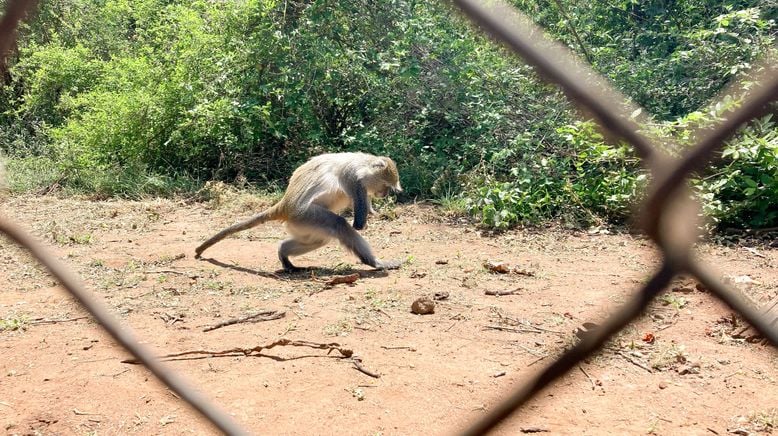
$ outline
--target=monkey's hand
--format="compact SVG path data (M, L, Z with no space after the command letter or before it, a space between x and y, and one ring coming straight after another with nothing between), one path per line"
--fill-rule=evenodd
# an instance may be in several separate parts
M353 228L356 230L364 230L367 226L367 221L359 222L355 220L353 224Z
M392 270L399 269L403 262L396 260L376 260L376 264L375 268L381 270Z

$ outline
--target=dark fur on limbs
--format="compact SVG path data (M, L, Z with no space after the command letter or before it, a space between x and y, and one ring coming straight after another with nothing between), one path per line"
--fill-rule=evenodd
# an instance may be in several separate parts
M278 257L286 271L300 270L290 262L290 256L298 256L324 246L332 239L336 239L348 250L356 255L362 263L378 269L396 269L402 264L398 261L383 261L376 258L367 242L357 231L366 228L368 215L373 211L370 201L370 197L386 195L389 191L402 192L395 163L390 158L361 153L337 153L321 155L313 158L301 166L294 172L284 195L278 203L246 220L225 228L201 244L195 251L197 259L208 248L232 234L272 220L285 221L291 237L279 244ZM338 213L349 206L354 212L353 227Z
M360 184L357 184L351 195L353 200L353 211L354 215L353 228L357 230L362 230L365 228L367 221L367 217L370 210L370 206L366 188Z
M312 205L305 213L295 218L294 222L296 226L326 229L328 238L320 240L307 241L303 242L293 238L285 240L279 248L279 257L285 270L290 271L300 270L292 264L288 257L303 254L326 245L330 238L335 238L348 250L357 256L362 263L378 269L397 269L401 262L393 261L381 261L375 257L368 243L356 230L357 214L355 210L355 224L353 228L345 218L320 206ZM368 209L366 203L363 210L363 224L366 219Z

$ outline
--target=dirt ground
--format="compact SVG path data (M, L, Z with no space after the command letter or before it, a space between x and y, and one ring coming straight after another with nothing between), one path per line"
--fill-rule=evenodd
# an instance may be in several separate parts
M239 193L196 204L182 200L102 201L27 196L4 199L3 213L23 224L54 250L140 339L162 354L198 350L218 351L267 345L281 339L339 344L361 356L363 367L381 376L372 379L334 351L280 345L258 355L196 356L167 363L254 433L388 435L455 433L493 407L506 393L576 340L574 330L587 321L596 322L627 299L657 266L657 255L650 242L638 235L548 230L517 230L493 237L426 204L389 207L371 220L364 234L379 256L405 260L400 271L372 272L335 244L297 259L300 265L317 267L299 275L277 274L276 244L284 235L281 224L270 223L214 245L201 261L193 259L193 248L214 232L261 207L263 202ZM543 430L553 434L744 434L775 431L778 426L778 354L773 348L746 341L732 312L688 279L679 278L675 288L653 303L645 316L623 332L603 351L557 382L497 430L500 435ZM141 366L122 363L127 356L54 281L17 248L0 239L0 428L8 434L215 434L209 426ZM699 251L726 279L734 281L757 303L764 303L778 295L778 250L763 246L701 244ZM203 328L265 310L283 311L284 317L271 321L239 323L204 332ZM448 292L429 316L409 313L414 299ZM517 270L507 274L490 273L482 265L489 260L507 262ZM355 284L325 285L330 278L360 272ZM515 295L489 296L486 292L516 290Z

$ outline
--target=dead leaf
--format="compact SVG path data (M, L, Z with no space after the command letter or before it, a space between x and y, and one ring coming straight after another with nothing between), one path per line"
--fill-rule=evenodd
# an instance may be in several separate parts
M506 262L500 262L488 260L484 263L484 267L491 272L496 273L505 274L510 273L511 269L510 265Z
M511 265L510 263L497 261L487 260L483 265L487 270L494 273L505 274L512 273L531 277L535 276L535 272L525 268L520 267L516 265Z
M351 275L337 276L333 277L324 284L329 287L339 284L352 284L356 282L360 277L359 273L349 274Z

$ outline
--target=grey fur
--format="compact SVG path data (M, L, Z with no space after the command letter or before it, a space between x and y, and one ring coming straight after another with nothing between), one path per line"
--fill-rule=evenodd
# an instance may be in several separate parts
M374 212L370 203L370 196L383 195L390 190L402 192L396 167L391 159L362 153L339 153L320 155L310 160L296 170L292 176L283 198L270 208L219 232L204 242L195 250L196 258L200 258L203 251L231 234L247 229L271 220L284 220L291 238L285 240L279 245L278 256L284 269L288 271L298 270L288 258L301 255L326 245L331 239L335 239L359 258L361 262L378 269L396 269L402 264L398 261L383 261L375 257L367 241L357 232L366 226L368 213ZM353 227L338 213L349 205L354 211L354 223Z

